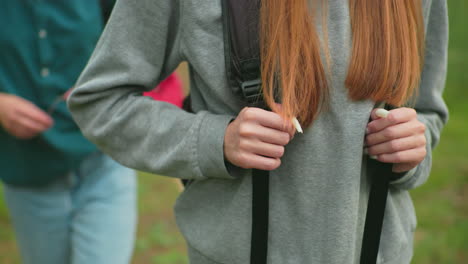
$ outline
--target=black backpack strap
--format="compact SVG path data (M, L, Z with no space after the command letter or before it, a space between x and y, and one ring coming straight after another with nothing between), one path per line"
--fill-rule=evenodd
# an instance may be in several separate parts
M369 198L362 243L360 264L376 264L382 229L387 198L388 195L389 183L393 175L392 168L393 164L387 163L382 163L374 159L368 158L367 165L369 178L371 176L371 184Z
M221 0L223 13L224 47L226 73L233 92L249 105L263 107L261 91L260 57L259 38L259 18L260 0Z
M235 95L248 105L265 108L261 91L260 61L259 50L259 32L258 34L260 0L221 0L223 13L224 46L225 62L226 71L229 83ZM250 264L267 264L268 237L269 211L269 172L255 169L252 172L252 220Z
M113 8L114 4L114 2L109 0L99 0L99 2L101 7L101 11L104 24L106 24L109 18Z
M374 159L367 158L367 174L371 183L367 210L361 249L361 255L360 264L373 264L377 263L377 260L384 217L389 188L390 181L394 180L402 176L401 175L392 171L393 163L382 163ZM379 102L375 104L374 108L384 108L388 110L395 109L395 107L389 104L385 104L384 102Z
M269 209L269 172L267 171L254 169L252 172L252 222L251 245L250 264L267 264L268 240Z

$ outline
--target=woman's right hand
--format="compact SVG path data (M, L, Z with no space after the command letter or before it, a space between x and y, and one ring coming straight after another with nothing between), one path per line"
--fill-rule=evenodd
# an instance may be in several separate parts
M53 121L51 117L32 103L20 97L4 93L0 93L0 124L5 130L13 136L20 139L29 139L34 137L51 127L53 125Z
M226 159L232 164L242 168L249 169L273 170L279 167L281 163L281 158L285 151L284 146L287 145L294 135L295 129L290 121L286 121L278 114L258 108L247 107L242 110L234 121L229 124L226 130L224 138L224 154Z

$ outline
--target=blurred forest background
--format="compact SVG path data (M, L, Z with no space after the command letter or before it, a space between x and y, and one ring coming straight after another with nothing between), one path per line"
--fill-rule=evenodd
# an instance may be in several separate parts
M443 133L441 142L435 151L432 174L428 182L421 187L411 192L414 200L418 218L418 225L415 242L415 255L412 263L421 264L457 264L468 263L468 100L468 0L448 0L450 19L450 36L449 67L445 98L450 110L450 120ZM183 240L176 227L172 209L175 200L180 189L173 179L140 173L139 182L139 219L138 236L134 256L133 263L138 264L149 263L172 264L188 264ZM0 264L13 264L20 263L14 236L3 199L0 186ZM187 72L186 65L182 65L178 70L187 85Z

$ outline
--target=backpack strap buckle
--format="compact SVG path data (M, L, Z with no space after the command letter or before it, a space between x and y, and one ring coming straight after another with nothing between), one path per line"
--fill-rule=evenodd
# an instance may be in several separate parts
M249 104L255 104L260 102L263 101L262 98L261 83L262 85L261 79L253 79L255 80L242 81L238 80L242 93L243 96Z

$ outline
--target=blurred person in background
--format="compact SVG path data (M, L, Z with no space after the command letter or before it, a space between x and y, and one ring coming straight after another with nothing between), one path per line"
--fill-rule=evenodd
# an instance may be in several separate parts
M155 89L147 92L143 92L143 95L150 97L157 101L163 101L174 105L182 109L185 98L183 88L183 84L177 73L173 73L160 83L158 85Z
M26 264L64 264L68 263L107 264L129 263L133 252L136 221L136 181L134 171L120 165L99 151L94 144L85 139L73 121L64 101L68 90L72 87L82 69L85 65L101 33L105 20L105 16L113 5L112 1L85 0L27 1L2 1L0 12L0 68L0 176L4 184L5 199L15 231L22 261Z

